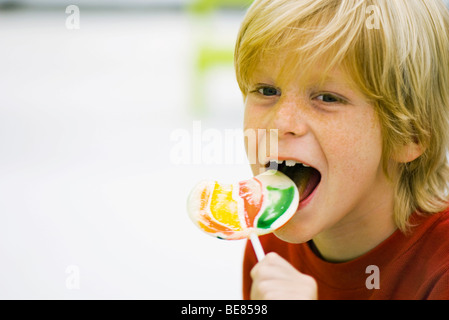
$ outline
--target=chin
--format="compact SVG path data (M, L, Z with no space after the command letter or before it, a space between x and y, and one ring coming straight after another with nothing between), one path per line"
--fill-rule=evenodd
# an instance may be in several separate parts
M295 230L295 228L292 228L287 225L273 232L276 237L285 242L295 244L304 243L311 240L313 237L312 235L308 235L307 232L303 232L303 230Z

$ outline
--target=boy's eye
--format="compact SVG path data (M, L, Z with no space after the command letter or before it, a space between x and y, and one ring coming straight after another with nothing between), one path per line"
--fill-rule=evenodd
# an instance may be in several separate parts
M260 87L262 88L258 88L256 91L262 95L267 96L275 96L280 95L280 91L277 89L273 87Z
M343 99L340 98L335 96L336 95L328 94L321 94L317 96L316 95L316 99L321 101L327 103L343 102Z

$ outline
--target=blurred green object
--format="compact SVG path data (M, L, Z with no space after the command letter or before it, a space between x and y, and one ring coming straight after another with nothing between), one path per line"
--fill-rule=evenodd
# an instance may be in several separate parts
M195 59L195 74L193 75L192 84L193 88L192 93L192 110L195 115L204 115L208 110L205 100L206 93L205 88L207 88L206 79L207 73L213 68L220 66L228 66L232 67L234 54L232 47L227 48L225 47L219 48L206 43L198 47Z
M250 0L195 0L189 5L189 9L194 13L199 14L203 14L212 12L218 9L238 9L243 10L247 8L252 1Z
M197 58L197 67L199 72L202 73L207 71L207 69L215 65L228 64L233 62L233 52L232 48L224 48L210 47L206 45L200 48L201 49Z
M213 68L219 66L233 66L234 49L232 44L217 44L216 37L213 33L213 15L220 10L237 10L242 12L247 9L254 0L195 0L189 5L188 10L198 28L196 36L198 37L195 46L194 66L195 70L192 80L192 92L191 111L196 115L201 116L205 115L208 110L204 98L206 94L205 90L206 86L205 79L208 72Z

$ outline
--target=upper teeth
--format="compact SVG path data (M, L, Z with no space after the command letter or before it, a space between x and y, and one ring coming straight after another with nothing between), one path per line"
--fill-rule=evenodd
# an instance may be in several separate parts
M285 161L285 164L286 166L291 167L295 166L296 164L300 164L304 166L305 167L311 167L307 165L296 161L294 160L272 160L273 161L280 165L281 164L283 164L284 162Z

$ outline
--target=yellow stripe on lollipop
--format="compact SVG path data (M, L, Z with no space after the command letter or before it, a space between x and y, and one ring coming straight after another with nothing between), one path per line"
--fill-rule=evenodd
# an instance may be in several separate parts
M242 229L239 219L237 202L232 197L232 193L233 189L232 185L221 185L216 182L214 188L211 200L210 207L212 217L226 226L238 231Z

